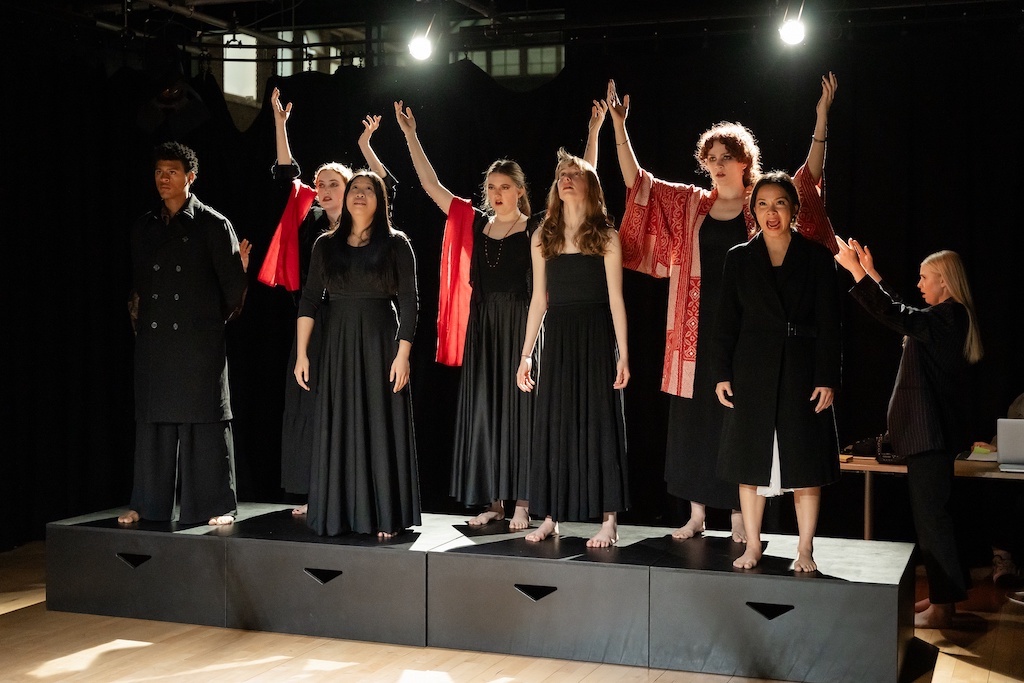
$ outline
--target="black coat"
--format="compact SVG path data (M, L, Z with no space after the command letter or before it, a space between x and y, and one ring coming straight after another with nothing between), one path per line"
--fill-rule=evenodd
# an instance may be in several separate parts
M968 412L966 391L969 365L963 351L969 328L969 313L963 305L952 299L924 309L904 305L890 288L876 284L871 278L865 277L850 290L855 299L872 315L892 329L905 336L899 370L888 408L887 423L894 452L901 455L910 455L933 450L943 450L954 453L971 445L965 422Z
M135 352L135 391L136 419L143 422L204 423L231 420L225 341L225 322L241 309L248 281L241 262L237 237L229 220L191 195L180 211L165 225L161 215L162 206L140 217L132 227L131 236L134 290L139 300Z
M718 472L723 479L743 484L766 485L770 479L774 434L778 433L783 488L798 488L828 484L839 478L838 444L832 408L817 414L810 398L815 386L839 389L841 357L839 296L834 259L827 249L794 232L782 267L773 269L762 234L756 235L750 242L733 247L726 256L722 289L712 353L713 372L717 382L731 381L734 408L726 411L720 445Z

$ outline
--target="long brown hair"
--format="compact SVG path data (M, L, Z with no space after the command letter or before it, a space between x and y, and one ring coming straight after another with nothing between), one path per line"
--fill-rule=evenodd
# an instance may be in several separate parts
M584 219L574 241L582 253L590 255L603 255L611 237L609 230L614 229L614 220L607 211L602 187L593 166L581 158L570 154L564 148L559 150L554 180L548 192L546 217L540 227L540 237L541 253L545 259L550 259L562 253L565 245L565 227L562 210L563 204L558 192L559 175L566 167L575 166L583 172L587 180L587 191L584 200Z
M936 270L953 299L965 307L969 316L969 325L967 337L964 346L964 357L972 364L980 360L983 355L983 349L971 292L962 260L957 253L949 250L943 250L929 255L922 261L922 266L928 266Z

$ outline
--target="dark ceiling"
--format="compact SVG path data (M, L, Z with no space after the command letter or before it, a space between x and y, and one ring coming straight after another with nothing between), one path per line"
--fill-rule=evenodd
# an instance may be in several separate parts
M250 0L128 0L104 2L81 0L37 2L32 7L40 13L55 11L127 36L157 37L186 47L222 34L245 33L269 45L282 43L275 36L282 30L319 29L322 40L358 51L403 49L404 38L431 22L454 27L446 37L451 50L484 49L509 45L650 40L653 36L734 33L774 30L784 15L803 13L804 18L835 37L846 31L870 27L886 27L1002 18L1022 22L1021 2L1006 0L698 0L649 0L645 2L586 0Z

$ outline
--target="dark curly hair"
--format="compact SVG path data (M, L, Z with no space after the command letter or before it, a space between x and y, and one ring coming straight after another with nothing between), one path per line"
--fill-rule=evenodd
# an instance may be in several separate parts
M181 162L186 173L191 173L198 174L198 158L195 152L189 147L183 144L173 141L170 141L159 144L154 148L153 157L154 164L160 161L172 160L176 160Z

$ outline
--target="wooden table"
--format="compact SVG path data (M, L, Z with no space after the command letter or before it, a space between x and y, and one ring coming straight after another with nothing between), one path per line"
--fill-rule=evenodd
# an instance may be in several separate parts
M873 477L875 473L905 475L907 471L906 465L881 464L872 456L847 456L843 455L840 464L841 471L864 473L864 522L863 531L865 540L871 540L873 536ZM1012 473L1000 471L996 462L988 462L957 459L955 463L955 476L959 477L1024 481L1024 473Z

